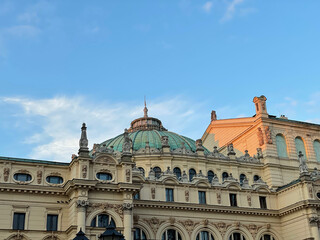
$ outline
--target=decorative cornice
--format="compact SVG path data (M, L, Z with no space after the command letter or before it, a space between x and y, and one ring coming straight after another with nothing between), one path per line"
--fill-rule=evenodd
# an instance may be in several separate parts
M254 208L231 207L226 206L208 205L203 205L188 203L171 203L155 201L148 201L138 200L134 202L134 207L139 208L139 207L146 208L170 209L179 210L210 212L222 213L231 214L238 214L253 215L266 216L277 217L278 215L278 211L276 210L266 210Z

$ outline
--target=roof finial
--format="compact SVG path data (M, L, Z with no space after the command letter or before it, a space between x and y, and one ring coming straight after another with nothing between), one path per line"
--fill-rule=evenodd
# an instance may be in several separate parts
M146 96L144 96L144 106L145 104L144 111L144 118L147 118L148 116L148 110L146 104Z
M85 123L82 124L81 133L81 137L79 141L79 155L87 155L89 151L88 146L87 132L86 131L87 128Z

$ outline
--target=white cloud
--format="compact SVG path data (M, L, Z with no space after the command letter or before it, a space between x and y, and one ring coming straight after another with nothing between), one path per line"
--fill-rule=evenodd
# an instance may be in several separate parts
M17 121L28 125L28 119L37 124L37 131L32 135L26 137L23 143L33 147L28 157L39 159L53 159L59 161L70 161L71 154L77 153L80 134L80 130L82 122L86 122L90 149L94 143L98 143L122 133L125 128L129 128L132 120L143 115L143 104L123 103L114 104L109 102L97 103L93 103L82 97L56 97L49 99L32 99L16 97L17 98L1 98L0 102L8 105L11 104L21 107L21 111L18 115L14 116ZM149 115L160 119L165 127L172 131L184 134L192 138L185 130L188 129L194 133L193 127L200 117L206 117L199 113L201 106L181 97L175 97L168 100L159 100L148 103ZM205 128L196 130L196 138L200 138ZM194 113L196 108L198 115ZM13 127L16 123L12 123Z
M233 17L236 11L237 6L244 2L244 0L233 0L228 3L226 11L224 15L221 19L221 22L225 22L231 20Z
M33 37L37 36L40 32L40 29L34 26L30 25L19 25L11 27L5 29L6 32L11 35L18 37Z
M203 10L208 13L211 12L211 11L213 4L211 1L209 1L205 3L202 7Z

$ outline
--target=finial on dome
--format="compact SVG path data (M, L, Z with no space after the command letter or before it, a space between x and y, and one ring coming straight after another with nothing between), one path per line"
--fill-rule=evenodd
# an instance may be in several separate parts
M146 98L144 95L144 106L145 104L144 111L144 118L147 118L148 116L148 110L146 104Z

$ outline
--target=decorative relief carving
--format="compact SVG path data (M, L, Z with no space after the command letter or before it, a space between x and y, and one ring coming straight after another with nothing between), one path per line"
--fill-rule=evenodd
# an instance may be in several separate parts
M39 170L37 172L37 183L40 184L41 184L42 180L42 172L43 171Z
M82 168L82 178L87 178L87 165L83 165Z
M185 198L186 202L189 202L189 190L185 190Z
M10 173L10 169L8 168L4 168L4 175L3 173L4 177L4 181L7 182L8 180L9 175Z
M131 203L124 203L122 204L123 210L132 210L133 206L133 204Z
M150 219L143 219L144 221L148 223L155 235L157 231L158 230L160 225L165 222L167 221L161 220L161 222L158 218L154 217Z
M269 144L273 144L271 132L269 126L266 126L265 128L266 142Z
M255 240L256 235L258 232L263 226L258 226L254 224L250 224L248 225L244 225L249 231L252 235Z
M221 204L221 192L217 192L216 194L217 196L217 200L218 204Z
M153 188L155 187L151 188L151 193L152 199L155 199L155 188Z
M161 136L161 141L162 147L169 147L169 142L168 144L169 139L168 141L168 136Z
M310 225L319 225L320 221L320 218L317 216L313 216L309 218L309 221Z
M131 174L131 173L130 169L126 169L126 181L129 182L130 182Z
M92 212L98 209L100 209L104 211L111 210L117 213L123 221L123 206L122 204L118 204L100 203L95 203L93 204L89 204L89 206L87 208L87 215L88 215Z
M213 223L212 225L216 227L220 233L223 238L224 238L224 236L227 230L231 225L232 224L227 224L223 222L219 222L217 223Z
M203 221L203 225L206 226L209 224L209 220L208 219L204 219Z
M259 127L258 130L257 135L259 143L260 146L264 145L264 141L262 129Z
M251 195L249 193L247 196L248 205L251 206L252 204L251 199Z
M169 219L169 223L172 225L174 225L175 221L175 218L174 217L170 217Z
M89 201L87 200L77 200L77 207L88 207L89 205Z
M309 194L310 198L313 198L314 194L313 193L313 188L311 187L309 187Z
M179 221L185 228L187 231L190 236L192 232L197 225L201 223L197 222L197 223L189 219L188 219L184 221Z

